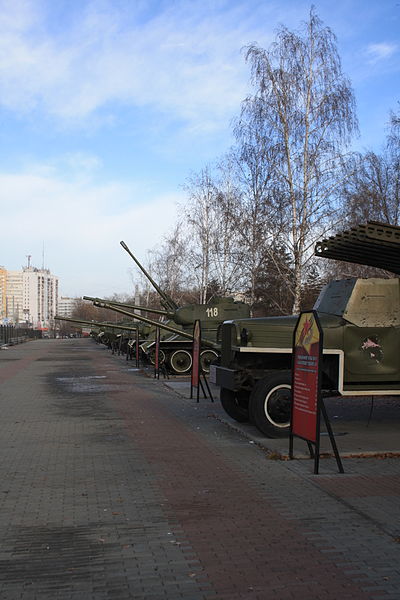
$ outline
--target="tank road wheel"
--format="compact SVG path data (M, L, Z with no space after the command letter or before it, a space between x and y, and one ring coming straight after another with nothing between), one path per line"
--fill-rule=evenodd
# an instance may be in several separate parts
M275 438L288 436L290 432L291 404L292 400L291 387L291 373L288 371L283 371L271 376L259 380L253 390L250 397L250 411L251 419L260 431L268 437Z
M178 374L184 374L189 372L192 366L192 357L190 353L186 350L177 350L172 353L169 360L170 366L173 371Z
M155 365L155 349L153 349L149 352L148 357L148 359L152 365ZM159 352L159 364L161 365L165 363L165 355L164 351L160 349Z
M238 422L243 423L249 421L249 413L248 408L245 401L241 398L240 394L226 388L221 388L220 393L220 399L222 406L227 414L232 418Z
M210 350L205 350L201 352L200 357L200 364L204 373L208 374L210 370L210 365L212 362L218 358L218 354L216 351L212 350L208 349Z

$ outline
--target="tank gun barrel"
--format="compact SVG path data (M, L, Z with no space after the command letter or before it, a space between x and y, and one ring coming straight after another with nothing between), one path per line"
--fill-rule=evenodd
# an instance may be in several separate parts
M166 294L158 285L133 254L127 245L124 241L120 241L121 245L131 257L146 277L150 282L161 297L166 307L170 310L177 310L178 306L171 297Z
M83 296L83 300L89 300L95 302L104 302L110 305L115 306L137 310L141 310L161 315L171 319L173 318L175 313L163 310L151 308L144 307L139 305L128 304L115 301L98 298L94 298L89 296Z
M94 305L102 308L106 308L114 311L142 321L145 323L155 326L175 334L179 335L193 341L193 335L186 332L170 326L166 324L149 319L140 315L134 314L110 304L106 302L99 302L95 301ZM203 339L202 344L213 347L219 347L219 345L209 340Z
M122 329L130 331L133 331L137 329L137 326L133 325L132 327L124 325L114 324L113 325L105 323L97 322L81 319L75 319L67 317L55 315L54 319L59 320L88 325L98 327L106 327L114 329Z
M142 321L148 324L153 325L156 327L160 327L172 333L178 334L182 336L192 340L193 336L176 328L170 326L135 313L132 313L116 306L112 305L107 302L103 301L94 301L93 303L94 305L102 308L106 308L114 311Z

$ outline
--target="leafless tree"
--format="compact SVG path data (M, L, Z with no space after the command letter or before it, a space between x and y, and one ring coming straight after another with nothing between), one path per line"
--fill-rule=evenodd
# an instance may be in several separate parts
M381 153L369 151L364 154L358 154L353 158L348 167L349 174L346 178L343 188L343 196L344 202L343 209L345 225L350 226L366 221L370 219L380 221L394 225L400 225L400 118L391 112L390 119L390 127L385 144Z
M268 194L268 210L274 215L280 214L277 231L280 237L284 225L285 242L292 261L292 288L293 298L292 311L297 312L300 308L305 269L314 241L329 227L336 208L335 195L341 182L339 171L344 152L353 132L357 129L354 96L348 79L343 75L333 32L316 16L315 10L311 9L309 18L300 32L293 32L282 26L278 31L275 41L267 51L254 44L246 49L246 58L251 66L252 81L256 91L243 102L240 125L250 124L254 129L258 126L265 139L264 161L269 161L271 173L267 185L272 184L274 192Z
M213 217L214 221L212 247L212 259L214 279L218 284L220 293L226 295L243 290L245 270L244 266L240 232L243 226L238 217L241 213L241 191L236 176L236 172L232 157L228 155L219 162L216 173L216 183L217 193Z
M235 124L234 131L236 142L230 153L230 159L236 170L236 178L240 199L233 216L238 244L240 251L249 302L253 309L262 301L261 282L266 283L265 268L267 263L273 280L272 272L279 273L284 261L278 249L283 232L282 218L285 213L285 200L278 187L274 178L278 155L275 146L271 143L272 133L269 124L252 103L245 102L240 118Z
M342 187L342 205L340 213L341 218L337 227L337 231L348 229L361 223L365 223L369 220L375 220L394 225L400 225L400 115L390 112L388 135L380 153L370 150L364 153L356 153L349 158L346 167L347 174ZM329 277L390 277L394 275L384 270L371 267L342 262L330 261L324 264L324 270Z
M191 273L192 281L195 281L199 290L199 303L207 303L210 282L213 278L212 267L213 243L215 239L215 229L217 222L216 214L218 199L218 192L209 167L205 167L199 174L192 175L188 180L185 187L189 199L183 208L184 217L188 227L188 242L186 248L186 263Z
M186 260L186 236L182 233L183 226L178 221L175 225L171 233L165 236L161 245L150 252L149 270L151 271L151 275L162 290L168 294L177 304L181 304L182 296L188 285L187 279Z
M111 315L109 310L103 308L95 307L91 301L81 300L83 299L77 299L75 302L74 308L72 312L72 318L82 319L92 321L100 322L104 322L115 321L116 319L114 315ZM118 320L122 320L119 317Z

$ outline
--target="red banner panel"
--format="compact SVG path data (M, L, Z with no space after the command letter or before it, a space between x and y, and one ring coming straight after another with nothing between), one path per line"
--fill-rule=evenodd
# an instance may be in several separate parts
M305 312L300 315L295 331L294 340L292 374L293 378L292 389L292 422L291 427L292 434L303 438L311 442L316 442L318 433L319 417L320 373L320 366L322 350L322 334L317 315L313 312Z

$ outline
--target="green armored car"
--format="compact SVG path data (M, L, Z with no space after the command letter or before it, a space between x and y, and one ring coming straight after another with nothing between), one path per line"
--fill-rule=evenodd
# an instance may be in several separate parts
M364 279L352 278L328 283L323 289L314 307L318 313L324 334L322 389L326 395L356 396L363 395L400 395L400 279ZM222 348L220 365L216 366L214 374L215 383L221 387L220 395L222 406L231 417L240 422L252 421L262 433L270 437L288 436L290 425L291 399L291 372L293 333L297 320L297 316L248 319L239 319L223 322L219 334ZM318 243L315 250L316 255L384 268L400 275L400 228L373 222L363 225Z

